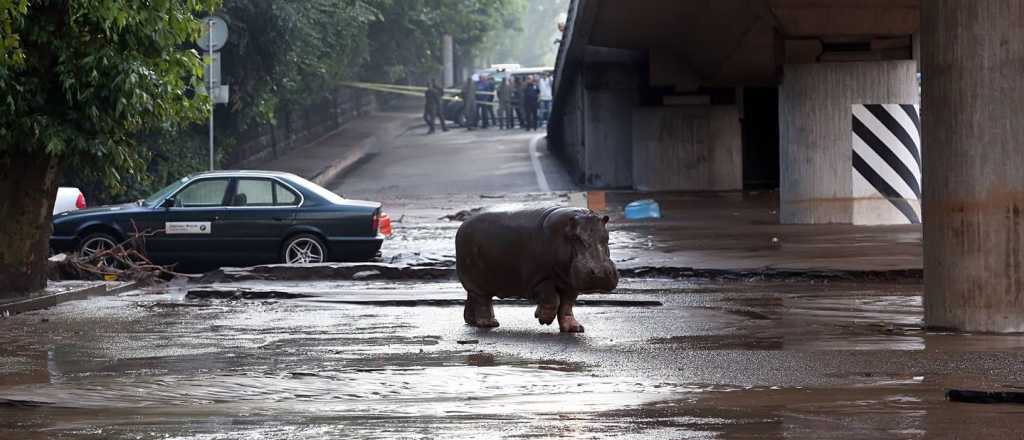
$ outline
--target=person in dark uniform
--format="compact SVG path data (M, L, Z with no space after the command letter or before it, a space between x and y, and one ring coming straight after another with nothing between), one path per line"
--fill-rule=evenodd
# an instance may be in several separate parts
M437 84L436 80L432 79L430 84L425 91L425 104L423 117L429 128L427 135L431 134L435 132L435 126L434 121L435 117L439 117L442 131L448 131L446 125L442 103L443 89Z
M512 101L512 85L510 84L511 78L505 78L500 83L497 89L497 95L499 106L498 117L499 129L509 129L513 128L514 122L514 113Z
M512 106L515 113L515 117L518 121L519 127L525 127L524 114L523 99L524 85L521 79L515 76L513 83L512 98ZM511 124L509 128L514 128Z
M526 130L537 130L538 126L538 115L540 91L533 78L530 78L528 81L523 93L524 106L525 112Z
M494 88L489 78L485 75L481 74L476 84L477 96L477 106L479 117L479 126L484 129L489 128L492 122L496 120L492 104L494 99Z

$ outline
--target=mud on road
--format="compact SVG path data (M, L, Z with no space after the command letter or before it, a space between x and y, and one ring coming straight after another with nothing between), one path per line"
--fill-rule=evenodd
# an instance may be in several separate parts
M210 289L270 289L279 295L271 299L211 295L190 299L185 285L70 303L0 321L5 343L0 349L0 438L150 438L199 439L288 438L889 438L1006 438L1019 434L1024 407L1003 405L967 405L943 401L943 390L952 387L1003 389L1024 384L1024 337L934 333L921 329L920 287L906 284L735 282L632 279L610 295L587 295L576 313L588 332L572 336L535 323L530 304L497 304L499 328L486 332L462 324L461 287L450 281L243 282L206 287ZM409 301L383 307L374 301Z

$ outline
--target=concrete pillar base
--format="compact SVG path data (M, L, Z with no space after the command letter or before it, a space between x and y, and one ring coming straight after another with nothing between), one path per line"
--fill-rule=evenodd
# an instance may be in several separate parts
M886 104L871 109L897 112L892 117L900 127L907 126L917 135L910 118L897 104L913 105L917 102L916 61L896 61L804 64L785 66L784 79L780 91L780 222L791 224L852 223L910 223L915 218L919 219L919 212L908 213L904 206L917 201L920 188L920 164L913 159L915 153L919 156L919 142L916 153L889 130L889 120L883 114L875 115L863 105ZM862 145L857 145L855 113L866 113L863 119L868 131L875 133L875 138ZM855 168L865 169L865 165L875 171L866 173L861 184L874 184L875 192L856 191ZM904 209L900 212L893 202L898 202ZM859 160L854 152L862 148Z

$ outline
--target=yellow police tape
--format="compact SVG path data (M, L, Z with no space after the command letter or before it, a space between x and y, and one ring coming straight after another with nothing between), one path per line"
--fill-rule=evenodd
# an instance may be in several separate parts
M427 88L423 86L408 86L380 83L356 82L342 82L342 86L357 88L379 92L391 93L400 95L422 97L425 93ZM444 89L445 94L441 99L452 101L461 101L461 98L453 95L461 94L461 89ZM477 104L496 106L499 105L494 102L478 101ZM496 95L496 92L487 92L477 91L476 95ZM446 95L451 94L451 96Z

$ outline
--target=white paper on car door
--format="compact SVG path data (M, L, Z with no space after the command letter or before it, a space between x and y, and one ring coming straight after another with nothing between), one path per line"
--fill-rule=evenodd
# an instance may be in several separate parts
M169 235L174 234L211 234L212 227L211 226L211 222L165 222L165 233Z

